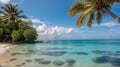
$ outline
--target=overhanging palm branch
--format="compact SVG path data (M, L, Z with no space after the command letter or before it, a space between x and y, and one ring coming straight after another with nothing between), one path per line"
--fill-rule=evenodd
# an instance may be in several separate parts
M103 16L105 15L109 15L113 17L113 18L119 22L120 22L120 18L111 12L110 10L113 4L114 6L115 3L119 3L120 1L120 0L79 0L69 11L69 15L73 17L77 15L78 14L80 14L80 17L78 18L77 25L81 27L83 24L86 18L88 17L88 24L86 24L90 27L91 27L94 19L96 20L98 24L100 24Z

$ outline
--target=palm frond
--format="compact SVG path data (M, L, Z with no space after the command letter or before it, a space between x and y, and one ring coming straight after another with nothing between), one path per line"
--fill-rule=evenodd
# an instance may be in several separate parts
M19 10L19 12L17 9L16 14L17 15L18 15L24 12L23 10Z
M86 5L82 4L81 4L77 2L69 11L69 15L73 17L79 13L84 11L84 6Z
M99 10L98 12L97 10L96 17L97 24L100 24L102 19L102 14Z
M94 17L94 13L91 13L89 17L88 24L87 25L88 27L92 27L93 22L95 15Z
M105 0L106 2L107 3L111 5L115 4L116 3L120 3L120 0Z
M0 11L0 15L1 13L4 17L6 15L7 17L8 14L6 12Z
M79 2L90 2L90 0L79 0Z
M82 26L85 20L88 15L94 12L94 8L92 7L88 9L78 18L77 24L80 28Z
M26 18L24 19L28 18L24 15L16 16L19 18Z

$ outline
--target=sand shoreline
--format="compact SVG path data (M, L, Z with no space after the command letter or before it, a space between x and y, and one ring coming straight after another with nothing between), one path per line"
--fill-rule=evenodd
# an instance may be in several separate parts
M0 55L3 54L8 50L13 47L18 46L16 44L10 43L0 43Z

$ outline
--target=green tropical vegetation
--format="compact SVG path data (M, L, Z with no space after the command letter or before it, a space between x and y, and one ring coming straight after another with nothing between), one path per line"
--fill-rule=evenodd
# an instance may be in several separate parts
M0 42L34 42L32 41L36 40L37 33L35 29L31 26L31 22L30 21L26 21L22 19L27 19L25 15L23 15L24 11L19 9L18 5L11 4L7 4L3 6L1 6L0 11Z
M114 18L114 19L120 23L120 18L113 13L111 11L112 6L116 3L120 3L120 0L80 0L73 6L72 7L69 11L70 16L74 17L75 16L78 14L80 14L80 16L77 21L77 25L80 27L83 26L84 23L86 18L88 19L87 26L90 27L92 26L94 20L96 20L97 24L100 24L103 17L103 16L108 15L109 15Z

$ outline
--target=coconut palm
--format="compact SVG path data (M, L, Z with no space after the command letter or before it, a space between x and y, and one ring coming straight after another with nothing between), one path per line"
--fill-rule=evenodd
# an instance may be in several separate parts
M90 28L92 26L94 18L96 20L99 25L104 15L109 15L115 19L116 21L120 22L120 18L110 11L111 7L116 3L119 3L120 1L120 0L79 0L69 11L70 16L74 17L75 16L78 14L80 14L80 16L77 21L77 25L81 27L83 24L86 18L88 19L88 23L87 24Z
M1 7L1 9L0 13L4 21L5 20L10 20L8 21L12 20L17 21L23 19L21 18L26 18L26 16L22 14L23 12L23 10L19 10L18 5L10 4L6 4L6 5Z

